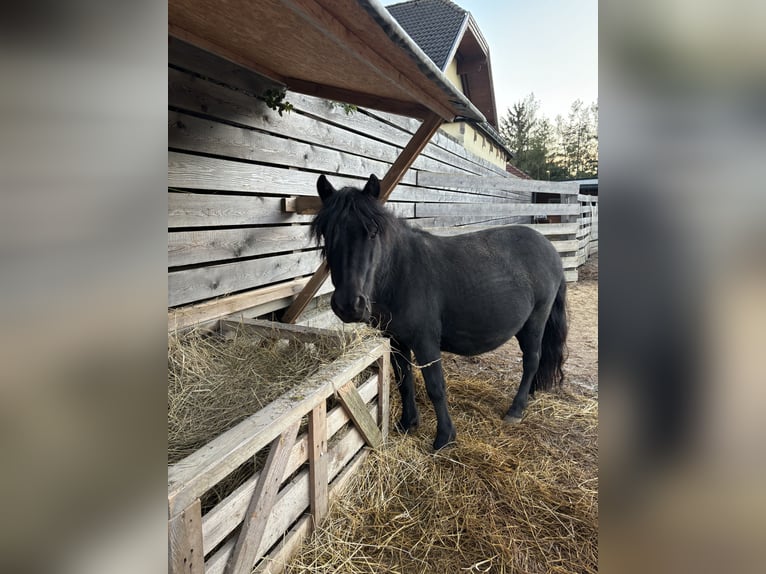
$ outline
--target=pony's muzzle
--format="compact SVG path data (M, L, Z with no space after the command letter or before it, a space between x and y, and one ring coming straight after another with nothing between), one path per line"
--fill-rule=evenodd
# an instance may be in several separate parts
M368 299L363 295L357 295L346 297L339 297L336 290L331 299L331 306L334 312L342 321L347 323L354 322L362 322L368 318Z

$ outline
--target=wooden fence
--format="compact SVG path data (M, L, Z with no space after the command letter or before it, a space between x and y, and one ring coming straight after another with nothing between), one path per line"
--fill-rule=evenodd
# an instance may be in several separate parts
M578 246L577 251L577 265L579 266L584 264L590 256L598 251L598 196L588 195L578 195L578 199L580 204L580 216L578 220L579 226L577 233Z
M377 447L387 437L389 412L390 345L385 338L372 338L362 343L247 419L180 461L168 467L168 571L173 574L249 574L257 564L259 571L279 571L303 539L327 512L329 499L339 491L368 454L364 446ZM219 329L244 328L255 336L285 338L309 342L334 333L287 324L275 330L274 323L259 321L231 324L222 320ZM222 499L203 513L202 501L212 489L223 490L222 480L268 447L268 456L260 469L238 487L230 486ZM353 380L369 366L376 367L376 373L357 386ZM337 397L338 406L328 408L329 397ZM307 430L299 434L302 420Z
M333 102L291 92L284 97L294 108L280 116L259 98L272 84L258 75L174 39L169 44L168 187L168 290L169 328L179 328L236 314L247 318L261 316L287 307L320 263L320 252L309 236L308 224L313 216L288 211L297 198L315 196L318 174L327 174L334 186L361 185L371 173L383 176L420 124L411 118L360 109L350 114ZM575 280L579 249L569 242L580 239L576 188L554 191L548 183L517 179L491 163L473 155L441 131L429 143L391 195L388 203L393 212L418 226L437 229L454 228L461 231L512 223L532 224L534 216L545 215L561 218L553 227L535 226L551 237L564 258L568 280ZM321 313L332 287L328 280L319 291L304 320L311 322L312 313ZM533 204L534 197L544 194L562 194L562 204Z

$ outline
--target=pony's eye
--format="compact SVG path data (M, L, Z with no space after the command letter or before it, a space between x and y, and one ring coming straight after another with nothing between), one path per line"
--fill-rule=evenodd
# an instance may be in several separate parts
M378 234L378 230L377 229L373 229L368 232L368 235L369 239L375 239Z

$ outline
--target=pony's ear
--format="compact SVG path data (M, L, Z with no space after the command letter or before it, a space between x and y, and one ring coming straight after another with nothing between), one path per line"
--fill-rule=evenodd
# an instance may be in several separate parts
M380 194L380 183L378 178L373 174L371 174L370 177L363 190L364 193L373 197L373 198L378 199Z
M317 188L319 195L323 202L326 202L335 191L333 187L327 179L323 173L318 179L317 184Z

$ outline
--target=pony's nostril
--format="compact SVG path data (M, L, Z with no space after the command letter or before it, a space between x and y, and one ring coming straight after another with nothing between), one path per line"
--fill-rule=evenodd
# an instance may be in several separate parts
M354 310L358 312L363 311L365 308L365 304L366 302L364 297L360 295L357 295L354 301Z

